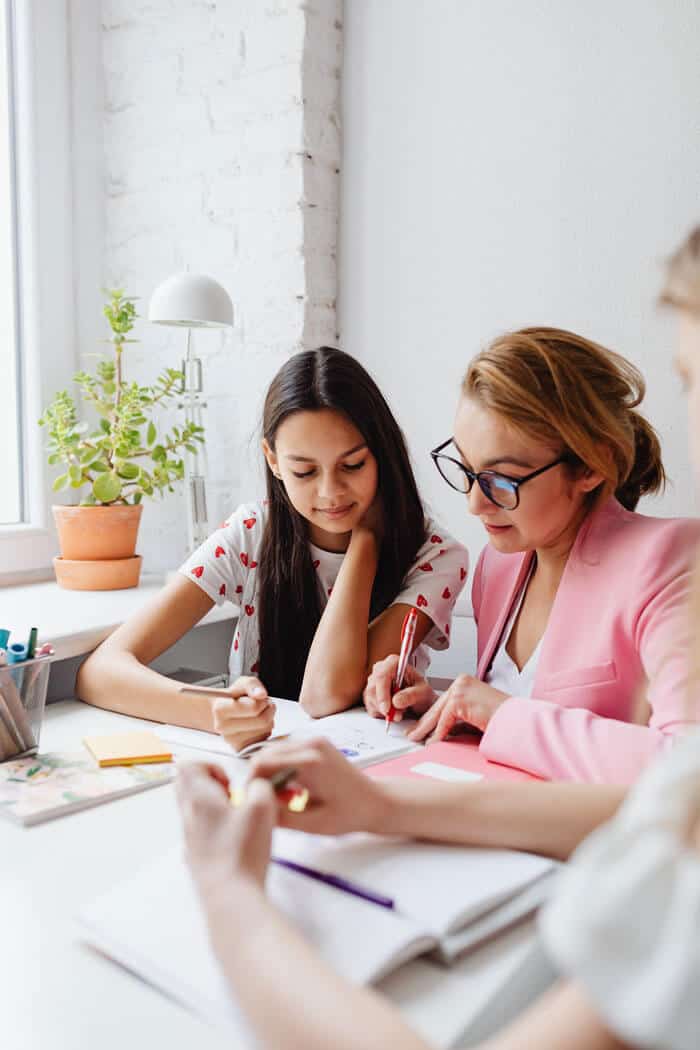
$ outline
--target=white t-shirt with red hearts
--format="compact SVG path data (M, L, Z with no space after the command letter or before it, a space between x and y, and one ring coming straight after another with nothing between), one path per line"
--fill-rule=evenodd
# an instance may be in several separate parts
M188 558L178 571L200 586L217 605L230 600L240 611L229 660L231 680L243 674L254 674L258 671L259 639L257 580L258 557L267 513L266 502L241 504L225 523L216 531ZM403 587L391 604L413 605L432 619L433 626L415 653L412 661L422 674L430 663L428 648L441 650L448 648L454 604L466 581L468 570L468 551L441 527L429 519L427 523L427 537L406 577ZM309 544L322 596L322 608L327 602L344 557L344 553L332 553Z

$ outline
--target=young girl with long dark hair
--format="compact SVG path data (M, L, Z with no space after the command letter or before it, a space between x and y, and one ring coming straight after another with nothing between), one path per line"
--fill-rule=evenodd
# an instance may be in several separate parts
M84 665L78 679L79 695L89 702L121 712L211 730L214 718L208 697L183 697L174 683L144 666L191 628L216 603L233 600L240 610L230 657L231 681L242 675L231 697L248 696L247 702L229 705L217 724L235 748L269 733L273 721L268 695L298 699L314 717L339 711L359 700L372 664L399 649L402 621L410 606L419 610L414 663L421 672L428 666L427 647L445 648L449 643L452 608L467 576L467 551L424 514L402 432L372 378L356 360L339 350L325 347L291 356L273 379L265 401L262 430L266 472L267 500L244 504L184 563L179 577L146 609L116 631Z

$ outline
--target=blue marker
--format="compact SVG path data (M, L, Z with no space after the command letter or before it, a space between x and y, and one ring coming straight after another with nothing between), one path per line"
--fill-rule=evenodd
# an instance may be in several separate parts
M24 662L27 658L27 646L20 643L14 643L7 648L7 662L10 664L14 664Z
M10 631L5 629L0 629L0 649L7 649L10 635Z

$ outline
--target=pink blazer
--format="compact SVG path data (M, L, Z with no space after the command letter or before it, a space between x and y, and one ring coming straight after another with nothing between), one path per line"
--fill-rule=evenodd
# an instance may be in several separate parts
M689 638L688 596L696 546L700 538L700 522L687 519L658 519L627 511L613 498L583 523L568 559L549 618L542 645L531 698L511 696L496 710L481 740L480 749L487 759L514 766L548 779L617 783L632 783L644 766L694 719L686 700L686 661ZM533 553L503 554L488 545L480 554L471 591L478 632L478 676L484 680L498 646L514 600L530 566Z

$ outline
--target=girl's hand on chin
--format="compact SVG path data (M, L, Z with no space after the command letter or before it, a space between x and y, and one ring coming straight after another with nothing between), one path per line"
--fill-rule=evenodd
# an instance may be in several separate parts
M384 510L380 495L377 493L372 503L355 527L354 532L357 530L366 530L372 533L375 537L378 545L381 544L384 534Z
M240 751L249 744L266 739L272 731L275 714L275 705L270 702L266 689L256 677L244 676L237 679L229 688L231 699L219 698L213 701L212 707L214 731L221 734L234 751Z

